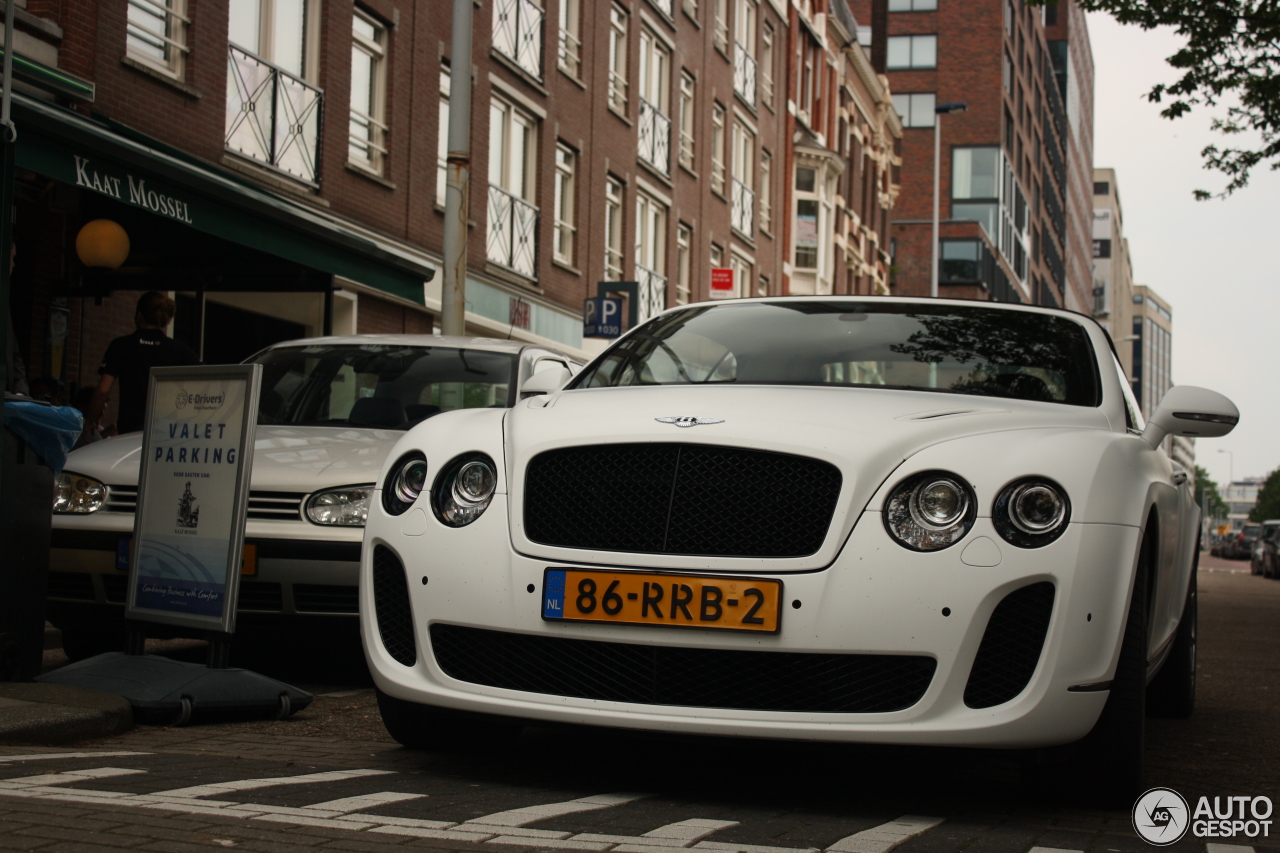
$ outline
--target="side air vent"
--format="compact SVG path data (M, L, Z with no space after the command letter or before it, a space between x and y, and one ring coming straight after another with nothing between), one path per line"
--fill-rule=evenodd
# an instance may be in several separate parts
M1012 700L1026 688L1037 666L1047 633L1055 597L1055 586L1048 582L1040 582L1016 590L1005 597L993 612L979 648L964 694L965 704L971 708L990 708Z
M380 637L384 646L393 659L405 666L413 666L417 659L417 654L407 580L402 562L389 548L380 545L375 548L373 556L373 585L375 610Z

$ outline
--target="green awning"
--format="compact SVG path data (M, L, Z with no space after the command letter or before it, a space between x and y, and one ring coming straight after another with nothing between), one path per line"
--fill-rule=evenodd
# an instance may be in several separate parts
M424 283L432 278L435 270L390 242L358 233L342 223L266 191L119 134L78 114L14 93L12 112L17 131L17 167L27 169L216 236L422 304Z

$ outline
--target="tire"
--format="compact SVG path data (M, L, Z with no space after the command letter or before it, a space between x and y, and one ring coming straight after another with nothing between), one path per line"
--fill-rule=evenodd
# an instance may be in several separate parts
M1196 691L1196 665L1198 617L1197 569L1194 565L1187 597L1172 648L1160 672L1147 688L1147 710L1149 715L1163 718L1186 719L1194 712Z
M384 725L393 739L407 748L444 751L478 751L508 745L518 737L523 727L519 722L504 718L453 711L402 700L377 690L377 701Z
M114 629L97 626L66 628L61 630L62 649L70 661L75 662L109 652L123 652L125 647L125 639L122 629Z
M1079 790L1092 791L1103 806L1128 809L1143 790L1146 695L1147 642L1149 577L1154 563L1154 536L1148 534L1144 539L1137 569L1117 667L1107 701L1095 727L1080 744L1075 756L1074 776Z

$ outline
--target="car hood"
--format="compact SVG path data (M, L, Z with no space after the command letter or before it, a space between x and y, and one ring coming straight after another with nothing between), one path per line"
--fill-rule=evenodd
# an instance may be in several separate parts
M820 458L840 468L843 482L831 529L820 551L809 557L768 561L773 570L805 570L828 564L878 487L909 457L932 445L962 437L1002 431L1112 429L1107 417L1100 409L934 392L869 388L724 386L611 387L570 391L517 406L509 417L506 437L513 537L518 550L532 555L569 560L577 551L532 543L523 532L523 472L534 455L556 448L587 444L673 442L736 446ZM618 564L724 568L722 558L697 558L618 554ZM660 419L698 417L719 422L685 427ZM732 563L745 570L754 561L735 558Z
M403 435L401 431L351 427L258 426L256 432L251 488L255 490L308 493L321 488L374 482L390 450ZM65 469L116 485L134 485L138 481L143 433L131 433L80 448L68 456Z

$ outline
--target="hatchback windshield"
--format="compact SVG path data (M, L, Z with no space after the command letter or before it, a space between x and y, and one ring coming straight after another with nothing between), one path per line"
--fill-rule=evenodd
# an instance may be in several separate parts
M268 349L249 361L264 365L258 423L328 426L356 425L403 430L439 412L465 408L507 407L515 377L516 357L511 354L453 348L391 345L322 344Z
M582 373L571 387L736 383L741 384L870 386L930 390L1096 407L1100 401L1098 374L1090 342L1082 326L1064 317L1027 312L964 306L800 300L696 307L657 317L617 344L604 358Z

